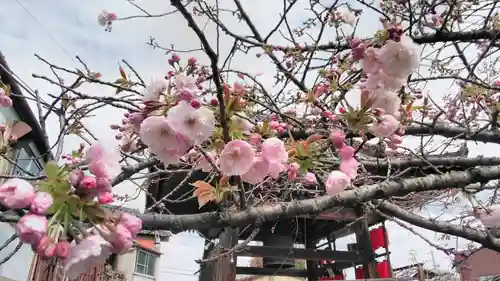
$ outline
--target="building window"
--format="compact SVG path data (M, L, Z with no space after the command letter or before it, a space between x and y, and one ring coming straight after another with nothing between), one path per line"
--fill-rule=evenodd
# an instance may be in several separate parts
M37 156L30 147L28 143L23 143L18 145L16 161L16 165L15 165L12 173L16 176L39 176L42 170L42 167L37 159Z
M153 254L141 250L137 250L136 260L135 271L137 273L155 277L154 276L155 270L155 265L156 257L152 255Z

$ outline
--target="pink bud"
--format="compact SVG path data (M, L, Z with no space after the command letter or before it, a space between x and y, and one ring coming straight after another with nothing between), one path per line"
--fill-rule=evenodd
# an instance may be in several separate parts
M70 249L70 243L66 241L59 241L61 242L57 243L55 250L55 254L57 257L64 258L68 256Z
M53 199L50 193L44 192L37 192L34 198L31 203L30 207L30 211L37 214L43 214L51 207L53 203Z
M192 66L194 66L196 64L197 60L196 58L192 57L191 56L188 60L188 64Z
M79 169L72 170L69 176L69 180L71 185L75 187L77 187L81 180L83 179L84 175L83 171Z
M255 133L250 136L250 143L254 144L255 145L259 145L261 141L262 137L259 134Z
M345 134L341 131L339 130L335 130L337 131L333 131L330 135L330 139L334 147L338 149L342 148L344 145L345 138Z
M191 99L191 103L190 101L192 107L195 109L199 109L201 107L201 103L198 101L194 99L192 101Z
M81 188L90 189L95 189L97 185L96 180L96 178L91 176L84 176L82 180L80 181L79 185Z
M114 13L108 13L108 19L109 21L113 21L117 19L117 15Z
M345 146L340 149L339 150L339 155L342 160L345 160L354 157L355 149L351 146Z
M178 62L180 61L180 57L178 55L174 53L173 55L172 53L171 60L174 62Z
M100 192L98 195L98 202L101 204L108 204L113 202L114 201L112 193L108 192Z
M53 257L56 249L56 245L54 243L50 243L47 247L43 253L43 255L46 259L47 258Z
M310 185L315 185L317 184L317 180L315 175L313 174L315 173L308 172L303 178L305 184Z
M38 254L42 255L43 256L45 252L49 245L53 243L52 239L49 237L45 235L40 239L41 240L37 243L32 245L33 250Z
M16 225L16 231L19 238L22 242L33 245L38 243L47 232L48 223L46 217L44 216L33 214L28 213L21 218Z

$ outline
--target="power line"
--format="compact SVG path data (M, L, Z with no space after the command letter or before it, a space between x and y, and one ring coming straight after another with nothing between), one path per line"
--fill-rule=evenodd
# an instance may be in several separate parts
M38 24L40 28L42 28L45 33L50 37L52 41L58 45L61 49L74 63L78 65L78 64L74 58L69 53L64 47L49 31L29 10L20 0L16 0L16 1L29 16Z

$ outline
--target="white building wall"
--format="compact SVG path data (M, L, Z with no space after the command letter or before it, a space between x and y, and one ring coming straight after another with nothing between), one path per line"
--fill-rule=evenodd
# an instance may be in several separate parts
M155 262L155 277L153 277L141 274L135 273L135 269L136 257L137 252L135 248L133 250L123 254L118 257L117 269L125 274L126 280L135 281L149 281L160 280L157 278L159 270L158 272L160 264L160 260L159 256L156 257Z

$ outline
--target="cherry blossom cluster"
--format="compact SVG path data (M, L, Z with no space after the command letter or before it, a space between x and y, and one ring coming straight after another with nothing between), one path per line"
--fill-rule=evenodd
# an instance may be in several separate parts
M98 21L99 25L104 26L106 31L110 32L112 29L112 22L116 20L117 18L116 14L111 12L108 12L104 10L102 12L98 14Z
M121 172L119 153L116 148L108 148L99 143L91 145L85 154L83 145L71 154L63 157L67 163L60 167L53 162L48 163L45 172L46 179L32 182L19 178L11 178L0 186L0 204L9 209L18 209L23 214L16 225L16 233L21 241L32 246L34 252L43 258L57 257L63 259L67 275L72 280L94 265L102 263L112 253L121 253L130 249L133 245L133 241L141 229L142 221L138 218L127 213L116 215L101 206L113 202L111 180ZM83 223L92 222L90 228Z
M126 140L122 145L127 151L132 147L136 149L143 145L158 159L165 165L174 165L184 162L191 163L205 171L219 171L225 176L240 176L243 181L252 184L258 184L269 178L278 179L285 171L289 180L301 179L303 183L310 185L317 184L317 179L312 166L305 169L295 155L298 146L308 147L317 140L309 140L299 144L292 141L285 141L278 136L294 128L276 114L272 114L262 121L250 122L245 116L247 87L239 81L230 86L224 83L223 89L225 110L229 116L228 122L231 139L226 142L222 139L223 130L218 109L221 101L212 97L207 99L211 90L202 87L207 73L194 70L200 69L195 58L190 58L184 68L181 58L174 53L168 61L174 68L165 78L154 80L147 88L143 96L144 107L139 111L127 113L121 125L113 125L112 128L119 131L117 138ZM356 38L350 41L353 61L359 61L365 77L359 86L361 92L362 110L366 110L371 119L366 128L369 132L387 141L390 147L396 149L401 142L404 130L400 125L400 120L411 117L402 108L398 91L405 83L405 79L418 67L420 59L419 47L408 37L403 35L402 28L397 25L387 26L385 43L380 47ZM334 131L330 139L341 160L339 170L331 172L326 181L326 192L332 196L344 189L357 175L358 163L354 156L355 150L352 146L344 146L344 132ZM315 104L317 98L329 92L331 87L327 82L316 85L303 101ZM343 115L349 113L341 107L339 115L318 106L312 106L315 113L332 122L337 122ZM268 130L267 135L262 134L263 128ZM341 76L334 71L330 75Z

